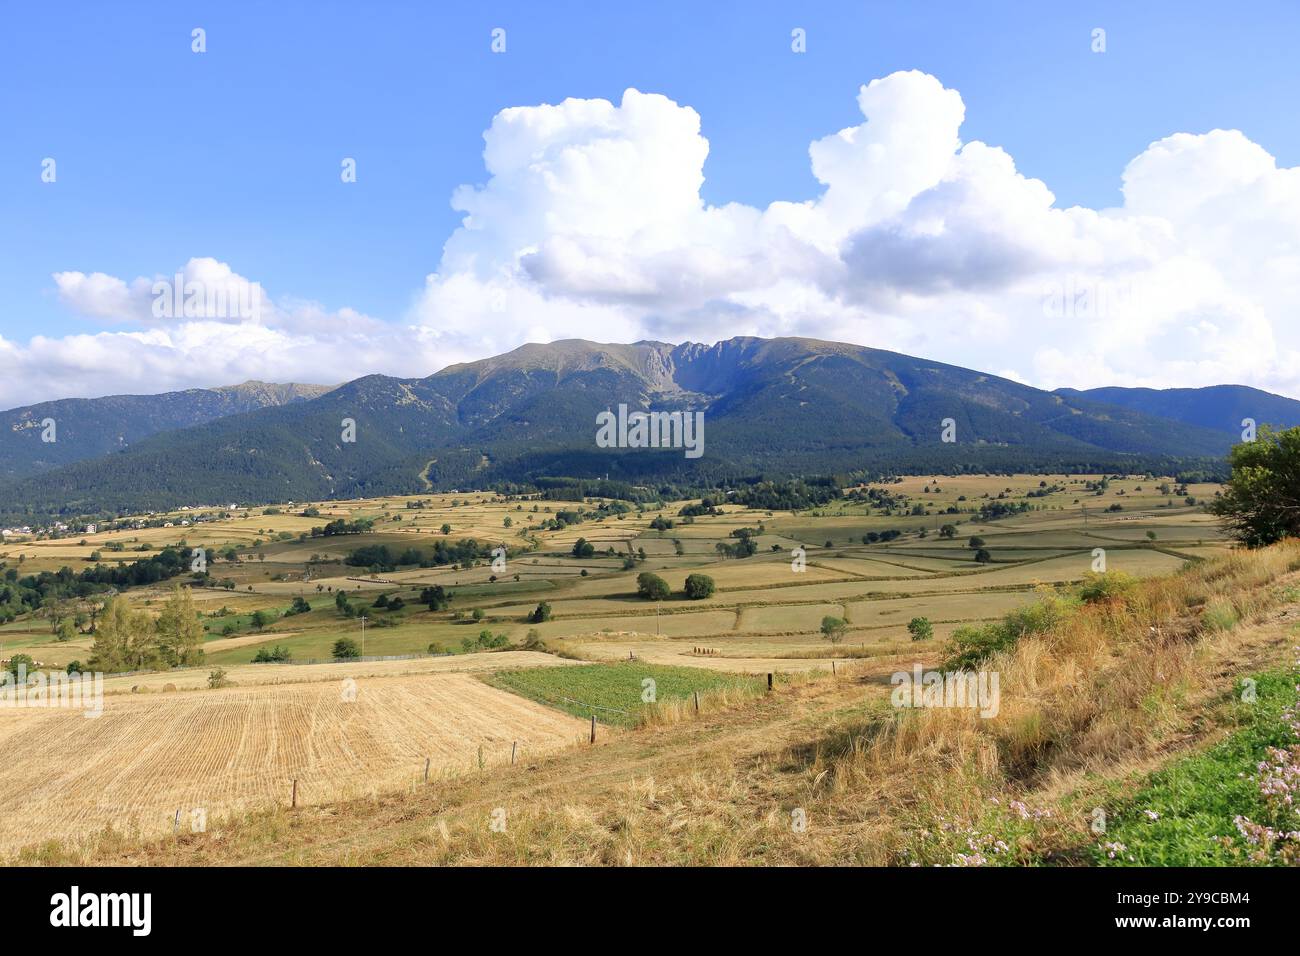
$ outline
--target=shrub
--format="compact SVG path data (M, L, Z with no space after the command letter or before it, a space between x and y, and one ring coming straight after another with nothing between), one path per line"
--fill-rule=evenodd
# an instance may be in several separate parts
M210 672L208 680L209 689L216 689L231 686L231 682L227 679L227 675L224 669L218 668Z
M542 601L528 617L528 621L532 623L541 623L551 620L552 608L548 602Z
M1023 637L1044 633L1073 614L1077 605L1071 600L1050 594L1034 604L1015 609L1004 616L1002 620L982 625L963 626L954 631L948 646L949 658L944 666L950 669L963 669L973 667L995 652L1010 649Z
M1079 596L1087 603L1099 603L1109 601L1120 597L1131 591L1138 581L1126 572L1110 571L1108 572L1089 572L1085 574L1084 582L1079 588Z
M933 626L929 619L924 617L914 617L907 626L908 630L911 635L913 641L927 640L933 638Z
M1218 600L1208 604L1201 615L1201 625L1203 629L1210 632L1225 631L1229 630L1237 624L1239 617L1237 610L1230 601Z
M979 563L986 563L990 562L991 558L990 552L985 549L981 548L974 554L974 560Z

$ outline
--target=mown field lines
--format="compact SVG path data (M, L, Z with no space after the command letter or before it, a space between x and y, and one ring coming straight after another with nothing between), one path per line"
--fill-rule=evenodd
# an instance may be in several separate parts
M359 679L353 701L341 681L109 698L101 718L89 719L74 711L14 710L0 712L0 744L9 754L50 755L49 759L9 760L0 771L0 848L8 850L50 837L76 841L109 827L146 834L168 833L179 808L188 828L189 813L199 807L210 817L250 807L289 802L296 778L299 802L312 803L401 786L422 779L426 758L436 775L476 770L482 746L485 765L508 762L512 743L528 756L579 742L586 728L580 720L487 685L467 673Z

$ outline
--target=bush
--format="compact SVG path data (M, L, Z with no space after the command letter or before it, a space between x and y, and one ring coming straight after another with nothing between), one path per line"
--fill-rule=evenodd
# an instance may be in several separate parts
M713 595L716 589L715 582L709 575L694 573L685 578L684 593L688 599L704 599Z
M1031 605L1013 610L1004 616L1002 620L982 625L963 626L954 631L948 646L949 658L945 664L946 669L964 669L973 667L992 654L1013 647L1021 638L1045 632L1071 615L1076 607L1076 602L1054 595L1050 595Z
M1210 632L1227 631L1234 627L1240 618L1234 605L1229 601L1220 600L1209 603L1201 614L1201 625L1203 629Z
M542 601L528 617L529 623L542 623L550 620L552 612L551 606L548 602Z
M1136 579L1127 573L1118 571L1108 572L1089 572L1085 574L1084 582L1079 588L1079 595L1086 603L1101 603L1121 597L1132 589L1137 583Z
M987 563L991 561L991 556L988 550L981 548L974 554L974 560L979 563Z
M924 617L914 617L907 626L909 632L913 641L927 640L933 638L933 626L929 619Z
M259 649L257 653L251 661L255 663L274 662L288 662L291 658L291 653L289 648L277 645L272 648L268 649L264 647Z
M209 689L216 689L231 686L231 682L227 679L226 670L218 668L210 672L208 680Z

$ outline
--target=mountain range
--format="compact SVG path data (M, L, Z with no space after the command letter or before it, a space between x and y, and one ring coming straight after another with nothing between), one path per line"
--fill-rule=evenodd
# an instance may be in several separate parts
M695 486L760 476L1031 470L1173 470L1195 466L1220 468L1244 416L1284 426L1300 424L1300 402L1250 388L1041 390L1000 377L888 351L812 339L739 337L713 344L601 344L578 340L528 345L482 361L453 365L422 379L369 375L330 389L313 386L261 386L237 400L222 389L49 403L2 414L0 420L28 423L50 416L58 420L58 449L18 460L0 490L0 514L30 516L104 514L216 502L274 502L482 487L560 476ZM598 413L619 407L704 412L705 454L691 461L678 449L601 448L595 441ZM225 406L194 393L227 395Z
M0 412L0 480L25 477L74 462L118 451L152 434L197 425L234 414L314 399L330 389L323 386L249 381L242 384L208 389L192 389L153 395L120 395L91 399L62 399ZM45 423L54 422L52 431Z

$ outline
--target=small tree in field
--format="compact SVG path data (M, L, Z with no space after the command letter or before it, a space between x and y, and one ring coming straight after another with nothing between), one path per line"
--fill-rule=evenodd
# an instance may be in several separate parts
M360 649L356 641L347 637L343 637L338 639L333 646L332 651L334 659L339 660L344 660L358 658L360 655Z
M824 616L821 623L822 636L833 644L838 644L843 638L847 630L847 622L842 618L831 616Z
M1226 521L1233 536L1251 548L1266 546L1287 537L1300 537L1300 426L1277 432L1265 425L1259 428L1255 441L1236 444L1230 454L1231 476L1223 493L1210 502L1208 510Z
M979 563L987 563L991 561L991 557L990 552L982 548L977 550L974 556L974 560Z
M671 593L669 586L662 578L650 572L642 572L637 577L637 594L646 600L667 600Z
M710 576L693 572L685 579L684 592L688 599L703 599L712 596L715 591L715 582Z
M927 640L933 638L933 626L929 619L924 617L914 617L907 626L909 632L913 641Z

